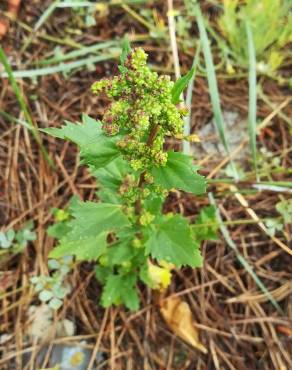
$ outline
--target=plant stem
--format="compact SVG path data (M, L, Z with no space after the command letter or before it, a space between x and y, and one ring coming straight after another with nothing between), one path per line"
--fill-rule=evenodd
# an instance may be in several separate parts
M149 136L146 143L147 146L150 147L152 146L157 134L159 130L159 125L157 124L153 126L152 127ZM145 181L145 177L146 171L145 169L140 175L138 184L138 188L142 188ZM136 215L139 215L141 212L141 199L137 199L135 202L135 211Z

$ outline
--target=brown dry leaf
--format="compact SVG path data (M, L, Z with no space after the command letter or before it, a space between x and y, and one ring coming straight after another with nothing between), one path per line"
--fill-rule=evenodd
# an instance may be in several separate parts
M16 280L15 273L12 271L0 271L0 294L3 292L7 291L8 289L9 288L15 284ZM0 28L1 30L1 26Z
M166 322L174 333L193 347L197 349L206 354L208 351L199 340L198 330L194 327L192 314L189 306L186 301L182 301L177 297L171 297L162 301L160 307L160 311L162 315Z

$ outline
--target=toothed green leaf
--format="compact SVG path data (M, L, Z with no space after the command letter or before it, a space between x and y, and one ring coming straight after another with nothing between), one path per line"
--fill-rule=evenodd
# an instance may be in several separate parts
M216 216L216 208L213 206L210 206L202 208L196 220L194 225L191 226L194 238L198 241L200 242L204 240L217 240L218 238L218 233L219 225Z
M130 226L129 219L123 214L121 206L113 204L104 203L88 202L83 202L79 201L70 208L73 219L69 224L72 230L69 234L69 237L75 236L78 237L84 235L86 236L91 235L95 236L104 231L113 231L125 227Z
M118 205L104 203L86 202L76 201L70 205L70 211L73 218L67 225L69 230L61 240L59 244L50 254L50 258L58 258L67 255L75 255L78 260L97 260L100 255L104 253L106 246L106 238L108 233L129 226L130 224L127 218L123 213L120 206Z
M131 310L137 310L139 307L139 300L136 288L135 289L136 279L137 279L135 274L129 274L127 275L111 275L107 278L106 283L104 287L101 299L101 303L103 307L108 307L113 304L117 305L122 303L126 304L124 305Z
M84 164L92 166L96 169L100 168L107 165L116 158L120 156L120 152L116 146L114 139L107 138L105 135L100 135L94 142L87 145L82 146L80 152L82 159L82 164Z
M78 239L72 240L66 238L62 240L58 246L54 248L50 254L50 258L58 258L62 257L66 255L75 255L77 260L83 261L81 260L87 261L96 260L105 252L107 245L106 239L107 235L107 232L103 232L99 234L100 235L87 237L85 236Z
M82 119L83 123L73 123L65 120L65 125L59 128L49 128L41 129L41 131L51 135L52 136L62 139L69 140L77 144L79 147L93 143L103 134L101 124L101 122L95 120L87 115L83 115Z
M191 229L186 219L179 215L175 215L168 219L165 216L162 221L154 226L149 238L145 245L146 253L151 254L152 257L157 259L158 261L163 260L167 262L172 263L178 267L185 265L196 267L202 267L202 258L199 249L198 243L193 240L191 233Z
M52 128L42 129L41 131L45 132L55 137L71 141L79 146L82 159L82 163L93 166L96 169L106 165L120 155L120 153L116 146L115 142L117 138L113 139L105 135L102 129L102 125L100 121L97 121L86 115L82 115L83 124L66 121L64 125L60 128Z
M206 189L206 185L204 177L197 173L197 169L192 163L192 159L190 156L177 152L168 152L168 158L167 162L165 166L157 167L153 167L151 171L152 175L154 176L154 180L156 184L160 185L164 188L169 190L174 188L182 190L193 193L198 195L204 193Z

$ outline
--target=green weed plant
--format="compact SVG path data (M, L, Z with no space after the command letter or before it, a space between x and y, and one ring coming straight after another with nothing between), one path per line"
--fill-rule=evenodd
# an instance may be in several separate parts
M67 211L58 211L55 224L50 227L49 234L59 240L57 245L50 254L50 258L57 260L69 255L75 256L76 261L94 261L96 278L102 285L101 303L103 307L121 304L132 310L139 309L139 291L136 284L140 281L155 289L165 288L170 282L172 268L186 266L201 267L203 262L199 243L206 237L215 238L216 225L214 230L214 210L209 207L203 210L193 225L182 214L163 213L163 205L170 191L175 189L199 195L204 194L206 185L204 177L199 174L191 156L165 149L165 140L168 136L192 141L192 136L184 137L183 132L183 118L187 113L186 109L180 105L179 97L191 77L192 71L174 83L169 76L159 75L146 65L147 55L141 48L132 50L126 42L120 60L119 75L112 78L104 78L92 85L93 94L105 94L111 101L101 121L83 114L82 123L67 122L60 128L50 128L43 131L56 137L74 142L80 149L81 163L87 166L98 182L97 201L82 201L73 197ZM45 299L51 299L54 295L47 293Z

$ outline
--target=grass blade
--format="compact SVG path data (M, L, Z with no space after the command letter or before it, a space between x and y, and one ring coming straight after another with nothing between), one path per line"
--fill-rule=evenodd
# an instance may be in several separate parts
M55 66L37 69L28 70L20 71L14 71L13 74L15 78L33 78L46 75L63 72L67 73L74 69L77 69L87 65L96 63L102 61L116 58L119 54L117 51L116 55L114 54L94 56L87 58L68 63L63 63ZM0 73L0 77L9 77L7 70L6 73Z
M193 61L192 66L195 70L195 71L190 80L187 88L186 97L186 106L188 107L189 111L189 112L186 118L185 116L184 123L184 135L186 136L190 135L190 128L192 109L192 100L193 90L196 73L197 65L198 65L201 48L201 45L199 41L197 46L195 55ZM183 142L183 153L187 155L191 154L190 153L190 142L185 140Z
M256 174L257 181L259 181L258 177L257 164L256 136L256 129L257 99L257 90L256 67L256 57L254 44L251 26L248 20L245 21L248 45L249 67L249 100L248 121L248 125L249 139L252 156L254 169Z
M14 117L8 113L4 111L1 111L0 109L0 115L6 119L11 121L12 122L17 123L21 125L27 129L30 130L32 130L31 126L26 122L22 120L18 119L15 117Z
M97 5L93 3L88 1L71 1L66 1L61 3L56 6L60 8L64 8L85 7L94 7Z
M116 52L120 51L120 46L121 42L119 41L109 41L105 42L99 43L84 47L82 49L74 50L65 54L58 56L54 56L50 58L38 61L34 64L41 65L47 65L57 63L84 56L88 54L94 53L102 49L106 49L111 52L117 51Z
M225 125L221 109L220 102L219 94L216 77L211 50L207 33L204 22L203 16L200 8L198 4L195 4L194 9L194 13L196 17L200 35L200 38L204 55L207 73L207 77L209 88L210 95L216 126L217 131L226 151L227 155L230 155L226 132ZM236 180L238 180L238 175L234 163L231 161Z
M67 0L66 2L62 2L56 6L59 8L72 8L87 7L91 7L93 8L97 6L97 4L92 2L86 1L69 1ZM112 5L121 6L127 4L131 4L135 5L142 4L147 2L147 0L123 0L117 1L119 0L114 0L105 5L111 6Z
M37 31L46 21L57 7L60 2L60 0L55 0L54 2L50 4L46 10L45 10L36 23L34 27L34 31Z
M36 23L33 29L33 33L31 35L26 41L22 47L21 49L21 53L22 53L26 50L33 40L35 36L35 32L43 25L53 12L56 9L57 5L60 1L61 0L56 0L51 4L50 4L48 8L45 10Z
M38 144L43 155L46 160L51 167L54 167L53 163L41 141L41 138L37 129L34 125L33 121L31 117L23 96L18 85L16 81L5 53L0 45L0 60L3 65L10 83L14 93L16 97L23 112L25 119L29 125L31 129L32 134L34 138Z

